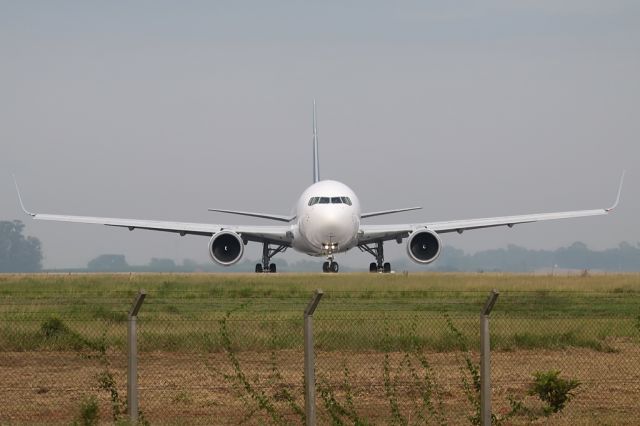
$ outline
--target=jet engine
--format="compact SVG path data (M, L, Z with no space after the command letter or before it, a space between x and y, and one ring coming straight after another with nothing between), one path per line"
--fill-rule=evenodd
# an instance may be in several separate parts
M244 249L243 241L237 233L230 231L222 230L212 236L209 245L209 253L211 258L220 265L227 266L232 265L239 261L243 255Z
M414 231L409 237L407 243L407 252L411 259L417 263L426 264L430 263L437 259L440 253L441 245L440 239L436 233L425 229L423 230Z

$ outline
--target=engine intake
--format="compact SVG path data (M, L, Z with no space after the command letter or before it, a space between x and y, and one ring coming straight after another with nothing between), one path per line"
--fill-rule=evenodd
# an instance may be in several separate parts
M409 237L407 243L407 252L411 259L417 263L426 264L430 263L437 259L440 253L441 245L440 239L435 232L428 230L420 230L418 231L414 231Z
M209 245L209 253L211 258L220 265L227 266L237 263L243 255L244 249L244 245L240 236L236 232L222 230L212 236Z

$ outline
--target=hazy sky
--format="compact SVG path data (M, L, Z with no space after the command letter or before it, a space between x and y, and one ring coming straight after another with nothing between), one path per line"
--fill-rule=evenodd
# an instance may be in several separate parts
M471 251L517 244L533 248L556 248L579 240L596 249L640 241L640 167L640 3L636 1L441 1L379 2L370 0L345 2L143 1L134 2L54 1L0 1L0 220L23 218L28 233L42 239L46 267L81 266L100 253L124 253L130 263L146 263L152 256L207 261L207 238L108 228L103 226L30 221L18 208L10 173L17 173L28 208L40 212L223 223L272 223L207 212L212 207L287 214L303 189L311 183L311 102L317 98L322 177L341 180L356 190L365 211L420 205L424 210L381 218L370 223L415 222L602 207L612 204L621 169L628 171L620 209L614 215L443 236L443 243ZM372 257L357 252L337 259L366 268ZM388 242L388 258L404 256L404 246ZM260 246L251 244L246 256L257 258ZM303 257L289 250L284 256L290 261Z

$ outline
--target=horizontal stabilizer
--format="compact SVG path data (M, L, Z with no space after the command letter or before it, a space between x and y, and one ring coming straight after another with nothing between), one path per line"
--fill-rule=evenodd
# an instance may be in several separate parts
M220 209L213 209L209 208L208 211L225 213L246 216L262 218L272 220L284 222L290 222L295 219L295 216L291 216L275 215L271 214L250 212L230 210Z
M416 210L422 209L422 207L411 207L409 208L405 208L388 210L373 212L365 213L361 214L361 218L365 218L384 215L402 212Z

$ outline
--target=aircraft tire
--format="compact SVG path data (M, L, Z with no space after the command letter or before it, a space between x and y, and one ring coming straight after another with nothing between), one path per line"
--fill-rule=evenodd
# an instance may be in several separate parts
M378 272L377 268L377 264L375 262L371 262L369 266L369 271L370 273L374 273Z
M255 272L258 273L262 273L263 271L263 269L262 264L258 264L260 263L256 264L255 268Z
M329 262L324 262L322 268L323 272L329 272Z
M386 273L390 273L391 271L391 266L389 262L385 263L384 262L383 268L383 272Z
M336 273L339 272L339 264L336 262L332 262L330 266L330 270L332 273Z
M276 265L275 263L271 263L269 266L269 272L272 273L276 273L277 271Z

